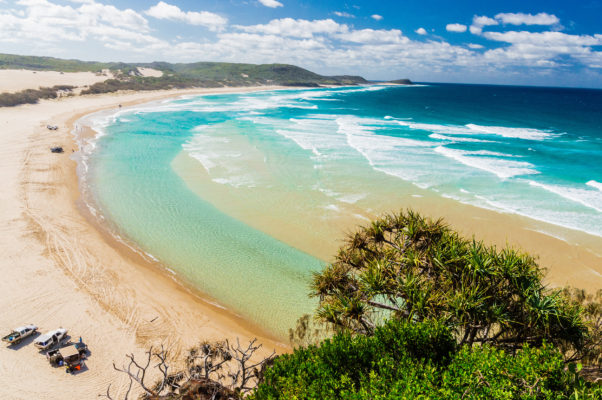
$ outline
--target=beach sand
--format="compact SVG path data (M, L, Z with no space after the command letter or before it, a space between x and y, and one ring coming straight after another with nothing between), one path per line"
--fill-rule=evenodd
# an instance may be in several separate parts
M288 347L271 339L258 328L218 306L212 304L192 291L174 281L164 272L122 247L88 219L80 203L75 162L69 157L76 148L71 135L72 124L81 116L101 109L144 102L180 94L253 90L237 88L116 94L68 98L44 101L39 104L0 109L0 177L3 187L0 193L0 275L0 328L5 331L32 322L43 332L60 327L67 328L75 341L81 336L91 349L86 370L75 376L68 375L62 368L54 369L28 340L14 349L0 345L0 397L13 399L96 398L111 382L114 394L123 390L128 380L113 370L112 363L122 364L127 353L143 354L149 344L164 344L174 357L199 341L240 337L242 341L257 337L264 345L264 353L288 351ZM64 154L50 153L49 148L58 145L64 148ZM58 131L49 131L44 127L51 123L59 126Z

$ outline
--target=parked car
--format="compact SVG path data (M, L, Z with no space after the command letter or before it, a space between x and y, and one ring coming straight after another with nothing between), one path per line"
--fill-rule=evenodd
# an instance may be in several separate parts
M30 336L36 332L38 328L34 325L28 325L20 327L15 329L9 334L3 337L2 340L10 345L19 343L24 339L29 336Z
M61 343L61 341L65 338L67 334L67 330L63 328L60 328L46 333L37 338L34 342L34 345L38 348L42 350L46 350L50 348L54 347Z
M46 357L50 364L54 366L61 366L65 365L67 366L77 364L77 362L86 358L86 353L87 349L82 348L80 343L76 343L74 344L70 344L67 346L51 350L46 353Z

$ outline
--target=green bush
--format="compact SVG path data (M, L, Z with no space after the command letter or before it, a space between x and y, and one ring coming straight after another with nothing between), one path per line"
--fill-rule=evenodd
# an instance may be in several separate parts
M547 343L537 349L527 346L513 354L489 345L457 347L455 340L449 331L440 324L431 322L410 323L393 320L376 329L373 336L338 334L317 346L296 349L292 354L280 356L266 372L264 381L250 397L255 400L270 399L480 399L599 399L602 394L601 387L583 381L576 373L576 368L565 369L562 354Z
M581 307L568 299L561 291L548 289L543 282L544 273L532 256L515 249L508 248L498 249L475 240L464 238L440 220L432 220L410 210L378 219L349 236L347 242L340 250L335 262L313 276L312 293L320 299L317 315L322 321L369 336L384 319L393 318L407 321L440 320L450 327L460 344L490 344L508 349L517 349L526 344L539 345L546 341L575 350L581 349L588 338L588 327L585 323Z
M41 99L53 99L58 97L57 91L71 91L74 86L62 85L58 85L50 88L44 87L37 89L28 89L14 93L4 93L0 94L0 107L10 107L22 104L35 104Z

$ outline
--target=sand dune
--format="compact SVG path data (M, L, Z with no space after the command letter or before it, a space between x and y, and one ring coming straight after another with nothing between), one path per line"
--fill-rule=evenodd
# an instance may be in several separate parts
M163 73L162 71L150 68L138 67L138 71L145 77L160 77L164 74Z
M57 85L68 85L80 87L104 81L111 78L113 74L99 75L89 72L64 73L53 71L8 70L0 70L0 93L7 92L16 92L27 89L36 89L40 87L51 87Z

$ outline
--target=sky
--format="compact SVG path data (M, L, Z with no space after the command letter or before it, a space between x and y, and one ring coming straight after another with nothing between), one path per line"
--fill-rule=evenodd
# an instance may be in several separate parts
M148 62L155 61L180 62L211 61L262 63L291 63L322 74L352 74L375 80L407 78L420 82L451 82L587 87L602 88L602 0L507 0L503 1L397 0L359 0L350 2L329 0L168 0L161 1L84 0L0 0L0 52L102 61Z

